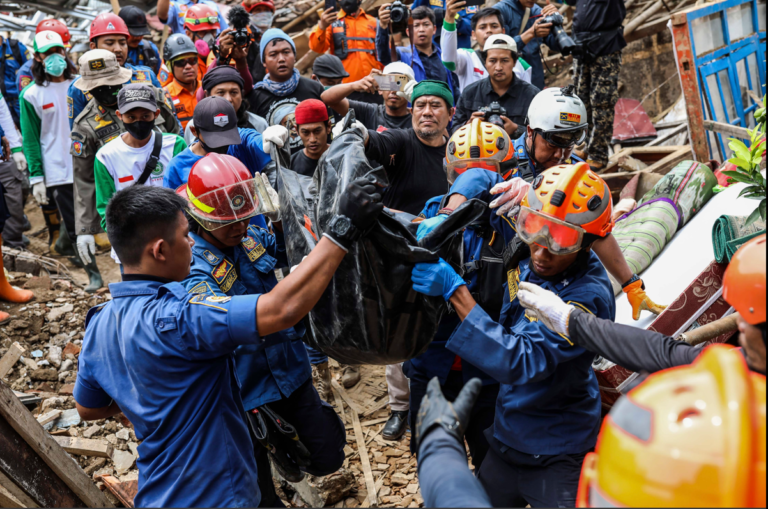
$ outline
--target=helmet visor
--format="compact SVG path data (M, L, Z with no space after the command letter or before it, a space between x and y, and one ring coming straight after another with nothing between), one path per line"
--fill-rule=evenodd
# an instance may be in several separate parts
M187 212L207 230L211 231L221 228L230 224L248 219L256 215L275 211L276 209L269 198L263 183L257 174L257 177L211 191L199 196L194 196L188 185L181 191L188 202Z
M585 230L576 226L523 206L520 211L517 220L518 234L523 241L529 245L535 243L546 247L553 255L563 255L580 251Z
M449 183L453 183L459 175L472 168L478 168L488 170L503 176L501 169L501 165L499 161L487 158L472 158L468 159L463 159L450 162L447 165L447 176Z
M564 131L560 130L556 131L543 131L540 134L549 144L558 148L567 149L583 143L586 138L587 132L586 126L581 128Z

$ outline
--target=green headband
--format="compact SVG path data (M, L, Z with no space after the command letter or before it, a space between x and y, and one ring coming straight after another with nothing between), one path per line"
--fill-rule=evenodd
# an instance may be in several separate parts
M434 80L423 80L416 85L413 90L411 100L412 105L418 97L425 96L436 96L444 99L450 108L454 106L454 99L451 91L446 82Z

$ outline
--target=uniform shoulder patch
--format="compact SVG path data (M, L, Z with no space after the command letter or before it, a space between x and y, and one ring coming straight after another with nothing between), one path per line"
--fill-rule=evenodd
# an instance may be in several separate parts
M514 301L516 297L518 290L520 278L519 269L514 267L513 269L509 270L507 274L509 291L510 302Z
M210 293L210 294L214 293L206 281L203 281L196 285L187 292L193 294L206 294Z
M209 296L205 298L206 303L207 302L214 303L225 303L230 301L232 297L228 296Z
M71 149L71 154L78 157L82 157L83 153L83 145L82 141L76 140L72 140Z
M203 253L203 257L211 264L216 264L219 262L220 258L207 249Z
M200 305L220 310L221 311L228 312L228 309L226 307L222 307L216 304L221 304L229 301L232 297L224 296L207 296L204 294L198 294L193 297L188 303L193 304ZM214 300L208 300L210 299L216 299Z
M212 276L223 292L229 291L234 283L237 279L237 273L234 269L234 265L224 258L219 265L215 266L212 272Z
M255 261L263 255L266 251L266 250L261 243L250 236L246 236L242 241L241 245L252 262Z

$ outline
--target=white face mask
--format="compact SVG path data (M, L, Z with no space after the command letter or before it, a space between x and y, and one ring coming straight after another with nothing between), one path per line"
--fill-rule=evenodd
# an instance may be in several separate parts
M265 11L256 13L250 14L250 20L252 24L263 31L267 29L271 26L274 16L273 12Z

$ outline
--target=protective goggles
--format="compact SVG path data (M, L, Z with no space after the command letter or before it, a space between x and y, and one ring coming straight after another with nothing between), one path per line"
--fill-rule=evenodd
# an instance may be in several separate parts
M547 248L552 254L563 255L578 252L581 248L585 230L577 226L523 206L518 214L517 223L517 233L521 240L530 245L535 243Z
M248 219L259 214L273 212L277 209L272 203L261 179L253 178L208 192L199 196L195 196L187 184L183 193L188 202L187 211L204 229L211 231Z
M188 23L192 25L197 25L207 23L213 25L218 23L218 16L210 16L203 18L185 18L185 23Z
M497 173L506 180L516 166L518 161L514 158L509 161L499 161L488 158L471 158L458 160L447 163L446 167L447 179L451 184L463 173L469 169L474 168L478 168L483 169Z
M570 130L544 131L536 131L546 142L555 147L566 149L571 148L584 142L587 135L587 127Z

